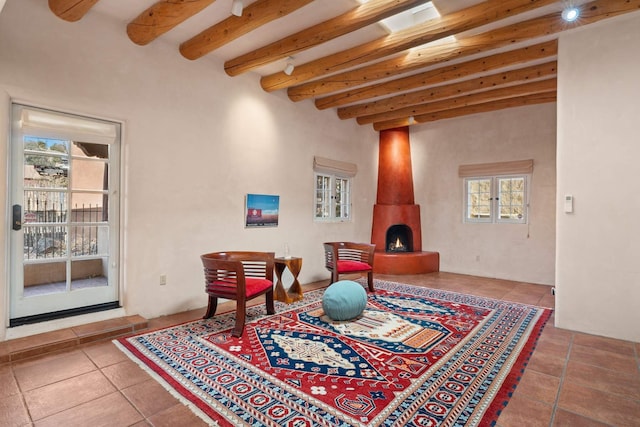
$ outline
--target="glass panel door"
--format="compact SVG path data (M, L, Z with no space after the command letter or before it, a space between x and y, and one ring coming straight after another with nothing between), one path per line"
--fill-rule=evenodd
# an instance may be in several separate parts
M12 325L26 323L25 319L118 302L118 272L117 268L118 238L118 188L119 128L118 124L14 105L13 109L11 181L14 218L11 232L11 308L10 317ZM113 137L103 132L105 124L114 128Z

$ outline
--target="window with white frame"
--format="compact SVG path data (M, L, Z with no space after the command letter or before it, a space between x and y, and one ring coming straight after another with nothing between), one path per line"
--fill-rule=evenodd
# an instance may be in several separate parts
M527 197L528 175L512 175L506 176L471 177L464 179L465 208L464 213L464 222L475 223L483 222L494 223L526 223L528 202Z
M351 197L350 193L351 183L349 178L319 173L315 173L315 179L316 183L315 188L315 219L321 221L345 221L350 219Z
M324 158L315 156L314 161L315 181L314 190L315 194L314 217L315 221L338 222L347 221L351 219L351 178L357 173L357 168L355 164L334 160Z

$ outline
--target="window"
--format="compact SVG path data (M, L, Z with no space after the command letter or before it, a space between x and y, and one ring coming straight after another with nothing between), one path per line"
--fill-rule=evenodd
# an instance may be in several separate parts
M478 222L499 223L527 223L527 187L528 175L516 175L511 176L474 177L464 178L465 194L465 222L474 223Z
M351 219L351 178L357 174L357 166L351 163L315 156L313 166L315 173L315 177L314 196L315 200L314 211L314 219L317 221L336 222L347 221Z
M322 221L346 221L350 219L351 203L351 197L350 193L351 185L350 178L334 175L322 173L315 173L315 220Z

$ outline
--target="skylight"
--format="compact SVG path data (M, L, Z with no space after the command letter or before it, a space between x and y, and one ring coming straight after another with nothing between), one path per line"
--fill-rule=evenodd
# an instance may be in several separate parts
M394 15L379 22L391 33L401 31L410 27L421 24L432 19L440 17L440 15L430 0L421 5L404 12Z

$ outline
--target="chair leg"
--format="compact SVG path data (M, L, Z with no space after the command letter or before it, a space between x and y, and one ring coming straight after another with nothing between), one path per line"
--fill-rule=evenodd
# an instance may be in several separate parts
M209 296L208 301L208 306L205 314L202 319L207 319L211 317L215 314L217 307L218 298L216 297Z
M265 294L267 315L268 314L275 314L274 295L274 291L270 291Z
M241 337L243 333L244 329L246 314L246 301L240 301L240 300L236 302L237 307L236 308L236 319L235 326L232 332L232 336L237 337Z
M333 270L332 271L332 279L331 283L334 283L338 281L339 279L339 274L337 270L335 269Z
M368 287L370 292L375 292L373 280L373 273L374 272L370 271L367 276L368 276Z

